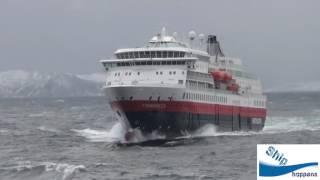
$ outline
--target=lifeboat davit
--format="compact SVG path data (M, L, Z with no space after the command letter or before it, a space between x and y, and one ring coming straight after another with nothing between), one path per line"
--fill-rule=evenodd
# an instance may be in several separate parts
M239 88L239 85L234 82L233 82L229 84L228 83L227 89L233 92L238 92Z

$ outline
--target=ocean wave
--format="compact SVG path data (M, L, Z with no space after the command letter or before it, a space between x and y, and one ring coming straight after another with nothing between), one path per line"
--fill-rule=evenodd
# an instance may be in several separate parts
M248 136L260 134L277 134L279 133L306 130L314 131L316 130L320 130L320 121L319 116L309 117L290 117L272 116L268 116L266 120L265 126L263 130L258 132L254 131L232 131L226 132L218 131L218 128L212 124L208 124L202 127L196 131L192 133L187 132L187 131L183 133L184 135L178 138L200 137L221 136ZM88 139L92 142L128 142L125 139L125 134L127 131L122 126L120 122L116 122L110 130L97 130L88 128L80 130L76 129L71 130L75 132L80 136L82 136ZM160 139L164 139L166 136L161 136L155 132L151 133L147 135L143 134L137 129L132 130L133 134L133 138L129 142L140 142L150 140Z
M37 129L44 132L59 133L60 131L56 129L47 127L45 126L40 126L38 127L37 128Z
M58 99L53 102L60 103L64 103L66 101L63 99Z
M248 136L252 135L257 134L257 132L249 131L234 131L226 132L218 131L216 126L212 124L207 124L202 127L195 132L189 135L189 136L194 137L202 137L219 136Z
M319 116L301 117L289 117L273 116L269 116L271 117L267 117L265 126L263 130L258 132L254 131L236 131L224 132L218 131L216 126L212 124L208 124L202 127L195 132L190 134L186 133L186 135L182 138L189 137L199 137L222 136L248 136L260 134L276 134L286 132L292 132L305 130L314 131L320 130L320 121Z
M297 116L289 117L276 116L272 116L267 118L265 126L263 130L263 132L268 133L290 132L294 131L309 130L311 131L320 130L320 120L318 116L310 116L306 117L300 116L302 117Z
M320 116L320 109L313 109L312 111L312 115L315 115Z
M187 179L185 180L189 179L192 180L197 179L201 180L210 179L214 179L214 178L209 176L203 175L199 175L189 174L191 175L183 174L169 173L167 174L152 174L139 178L142 179Z
M128 131L127 130L120 122L116 122L112 127L110 130L97 130L88 128L80 130L76 129L72 129L70 130L75 132L80 136L87 138L89 141L94 142L115 142L134 143L141 142L151 140L159 139L163 139L166 137L164 136L159 134L155 131L151 133L147 134L142 134L140 130L138 129L133 129L129 131L130 133L130 139L126 139L125 136Z
M15 165L3 167L0 167L1 172L2 171L10 171L13 173L18 173L22 174L25 173L29 173L33 171L35 176L39 176L39 172L41 174L52 172L58 173L59 174L54 174L55 179L67 180L72 178L76 173L81 172L86 170L86 167L83 165L75 165L64 163L44 162L40 162L22 161L24 162L19 162Z
M75 132L80 136L84 137L88 139L92 142L112 142L123 141L124 139L125 132L126 132L124 127L123 127L121 123L118 122L113 125L113 127L109 130L97 130L88 128L79 130L80 129L71 129L71 131Z
M44 111L45 112L36 113L32 113L27 116L33 118L44 117L49 116L55 113L52 112Z
M9 130L5 129L0 129L0 134L4 134L4 135L9 133Z

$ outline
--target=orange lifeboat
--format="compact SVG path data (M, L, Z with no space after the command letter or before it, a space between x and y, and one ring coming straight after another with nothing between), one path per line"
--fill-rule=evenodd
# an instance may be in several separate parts
M226 82L230 82L232 79L232 74L228 72L224 72L224 75L223 80Z
M221 71L217 70L219 71L215 71L211 73L212 76L215 81L222 81L224 78L224 73L225 72Z
M212 76L215 81L219 81L228 82L232 80L232 74L228 72L227 72L224 70L218 70L211 73Z

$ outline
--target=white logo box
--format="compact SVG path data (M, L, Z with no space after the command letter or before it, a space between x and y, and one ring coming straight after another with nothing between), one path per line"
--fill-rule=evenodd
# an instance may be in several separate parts
M262 180L277 179L281 180L294 179L320 179L320 169L318 163L320 163L320 144L257 144L257 179Z

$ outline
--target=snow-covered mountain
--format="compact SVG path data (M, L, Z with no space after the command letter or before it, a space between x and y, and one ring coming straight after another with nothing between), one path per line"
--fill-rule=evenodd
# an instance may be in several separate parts
M270 88L265 91L268 92L320 92L320 81L315 81L311 82L306 82L294 83L288 84L281 86Z
M0 72L0 98L13 97L65 97L88 96L93 96L102 95L102 89L104 78L104 74L100 74L78 75L70 74L48 73L30 72L18 70L10 71Z

